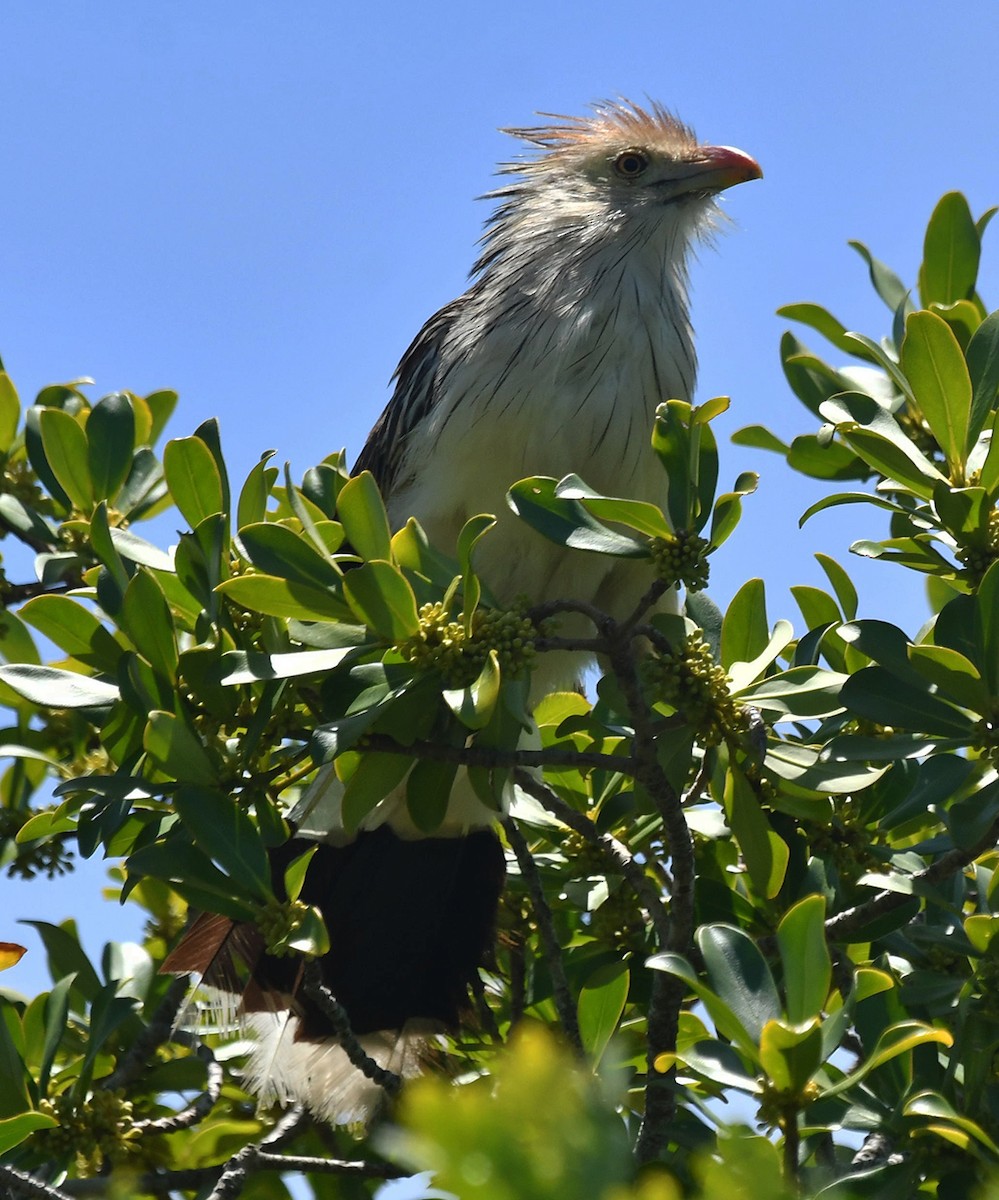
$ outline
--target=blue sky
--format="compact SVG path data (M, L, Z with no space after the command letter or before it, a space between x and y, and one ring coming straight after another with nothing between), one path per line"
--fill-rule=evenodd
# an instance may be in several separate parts
M858 238L911 282L926 220L940 193L963 189L976 213L999 202L999 147L994 99L999 10L992 0L950 6L926 3L648 3L320 3L315 0L150 4L49 0L4 7L0 108L0 354L25 399L45 384L89 374L96 390L176 388L182 399L170 432L181 436L215 414L237 480L270 447L300 471L343 444L354 454L387 398L388 376L423 320L462 289L486 208L472 199L490 188L494 164L517 150L496 127L531 123L535 110L578 114L590 101L617 96L660 99L693 125L704 140L737 145L759 158L767 177L728 195L731 229L694 269L694 318L702 367L698 397L731 394L734 407L721 426L723 481L748 468L763 473L742 528L713 566L713 590L722 603L752 574L767 578L771 619L797 616L787 586L824 581L811 555L819 549L847 563L861 585L862 615L890 617L914 633L924 612L907 575L848 556L849 541L873 534L864 509L822 514L799 533L796 518L823 491L792 475L779 459L725 444L734 428L761 421L787 437L811 428L779 371L777 305L804 299L823 302L848 325L879 335L888 324L846 239ZM66 885L0 883L9 915L79 916L90 946L135 931L134 920L85 899L100 886L99 868ZM2 982L29 991L42 985L40 953L36 950ZM996 304L999 233L994 228L983 266L983 292Z

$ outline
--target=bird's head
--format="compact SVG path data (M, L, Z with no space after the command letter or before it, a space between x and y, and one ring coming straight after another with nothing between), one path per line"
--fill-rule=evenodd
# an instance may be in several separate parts
M692 130L657 103L645 107L625 102L597 104L590 115L576 118L553 116L554 124L505 130L541 151L531 158L505 165L501 171L514 177L508 185L491 194L502 201L492 224L495 233L498 226L520 226L519 232L587 230L618 235L635 222L651 226L669 226L684 242L711 229L717 210L715 196L727 188L763 176L759 165L750 155L731 147L699 144Z

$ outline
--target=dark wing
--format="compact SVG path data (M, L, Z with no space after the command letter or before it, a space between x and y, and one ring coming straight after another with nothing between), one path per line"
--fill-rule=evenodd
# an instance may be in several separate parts
M393 378L396 384L392 398L373 427L353 469L355 475L363 470L371 471L384 496L390 495L397 481L407 439L433 408L438 398L438 381L442 344L465 302L465 297L460 297L440 310L426 322L403 356Z

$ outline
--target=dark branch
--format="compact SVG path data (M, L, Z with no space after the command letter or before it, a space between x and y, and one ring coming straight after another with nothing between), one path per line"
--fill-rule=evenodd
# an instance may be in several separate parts
M396 1095L401 1087L402 1079L398 1074L384 1069L366 1053L353 1032L346 1011L323 981L318 963L313 960L307 963L304 973L304 985L307 995L314 1000L331 1023L338 1039L351 1064L390 1095Z
M553 997L566 1038L577 1051L582 1052L576 1009L566 975L561 950L556 933L551 909L544 894L540 873L524 837L512 818L505 817L502 824L517 861L531 900L552 978Z
M196 1125L207 1117L219 1099L224 1081L224 1072L210 1048L194 1035L182 1030L174 1030L169 1041L189 1046L205 1065L207 1077L205 1090L185 1109L179 1113L161 1118L135 1122L136 1127L146 1133L169 1133Z

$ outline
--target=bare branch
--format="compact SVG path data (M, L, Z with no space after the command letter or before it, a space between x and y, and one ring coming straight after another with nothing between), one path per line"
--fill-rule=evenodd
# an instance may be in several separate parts
M575 1007L565 972L561 949L555 930L551 909L546 899L537 865L521 832L512 818L507 817L502 820L503 827L515 855L530 896L552 978L554 1000L564 1032L569 1042L577 1051L583 1052Z
M190 985L189 976L183 975L174 978L148 1024L136 1038L129 1051L112 1074L103 1079L96 1085L102 1089L113 1090L124 1088L144 1073L146 1066L156 1049L172 1039L178 1014L187 996Z
M205 1090L185 1109L179 1113L157 1119L150 1119L136 1122L135 1127L146 1133L169 1133L196 1125L207 1117L219 1099L224 1081L224 1073L212 1050L196 1036L183 1030L174 1030L169 1041L189 1046L205 1065L207 1077Z
M21 1200L21 1198L39 1198L39 1200L69 1200L69 1193L45 1183L26 1173L4 1164L0 1164L0 1182L6 1185L3 1195L11 1200ZM106 1181L101 1185L106 1189Z
M390 1095L396 1095L400 1089L402 1081L399 1075L383 1068L365 1052L352 1031L346 1011L323 981L318 963L314 960L309 960L304 969L304 985L307 995L316 1002L332 1025L335 1033L350 1063Z

